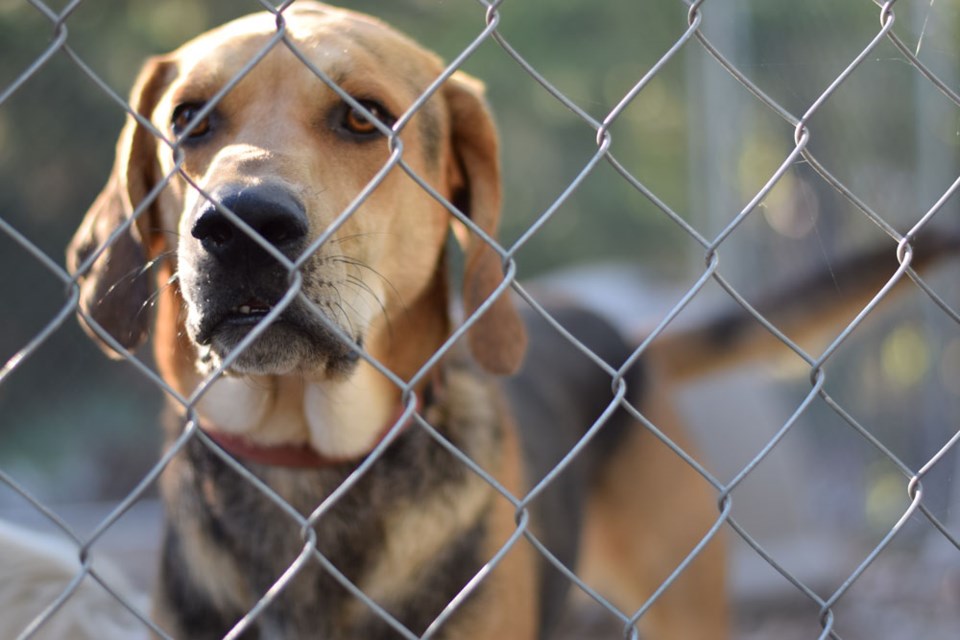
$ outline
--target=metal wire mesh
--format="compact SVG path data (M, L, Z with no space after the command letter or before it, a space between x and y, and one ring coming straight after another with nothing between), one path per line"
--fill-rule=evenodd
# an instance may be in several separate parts
M286 294L230 356L189 395L184 396L164 381L149 363L124 348L90 316L83 317L101 339L122 355L129 366L181 409L187 418L180 436L135 487L89 535L80 535L12 473L0 468L0 482L19 495L74 543L81 566L74 579L18 637L31 638L49 623L85 580L93 579L158 637L169 638L130 595L119 591L94 567L93 554L104 535L152 489L168 463L194 439L213 450L239 477L272 501L301 533L303 544L299 557L226 637L241 637L305 565L317 563L404 638L431 638L513 546L526 538L582 592L618 620L624 638L637 637L636 624L720 530L731 531L819 611L820 638L839 638L836 610L912 519L926 521L951 547L960 548L956 532L924 502L924 481L935 467L949 464L960 434L955 425L934 454L916 464L905 461L827 389L826 380L837 354L900 280L911 280L951 323L960 323L960 316L938 292L911 269L916 237L946 210L960 183L960 176L905 224L888 222L891 213L876 209L811 152L811 140L817 136L816 120L884 43L893 46L916 78L936 90L957 114L960 98L949 81L941 80L897 34L898 2L876 4L876 30L851 57L835 61L836 77L796 113L771 97L706 34L710 20L721 20L726 7L706 1L684 3L686 18L675 25L680 34L638 77L633 85L601 119L591 115L578 100L567 95L525 59L516 43L504 35L511 2L479 2L480 6L464 2L463 11L477 13L476 35L446 67L444 72L392 127L377 124L389 142L390 158L353 201L297 261L289 259L197 184L191 185L287 269L290 285ZM197 404L231 364L295 300L308 305L344 343L354 342L302 293L301 268L310 255L333 236L395 169L403 171L501 256L506 277L487 302L461 324L441 349L408 381L364 353L360 355L403 392L405 410L395 426L341 486L309 514L301 514L198 429ZM409 418L513 505L517 521L514 534L420 636L411 631L351 581L315 547L315 526L336 502L351 491L392 443ZM418 414L414 389L499 296L514 293L531 306L609 376L612 392L609 407L554 470L523 495L513 495ZM572 462L618 407L622 407L711 485L717 501L716 522L641 607L621 611L555 559L529 528L528 506ZM512 241L502 245L431 188L406 161L401 134L412 118L451 75L463 66L479 47L496 43L507 58L594 133L595 150L558 196ZM590 177L606 164L635 192L652 204L660 215L695 244L702 263L689 286L642 340L626 363L606 363L552 319L533 293L516 280L520 253ZM705 463L676 444L630 400L623 376L709 285L716 285L805 364L809 390L771 437L729 478L718 477ZM813 168L820 180L892 240L890 247L901 267L851 322L820 352L807 352L755 309L719 265L731 238L759 214L763 204L798 162ZM743 94L794 131L792 145L769 174L738 211L713 232L707 232L685 212L674 209L613 153L619 119L669 64L695 48L717 63L714 73L734 79ZM899 470L909 502L872 548L855 562L840 584L826 591L808 584L760 541L734 514L738 489L793 431L815 402L823 402L870 447ZM167 139L129 105L70 45L70 19L81 4L95 0L74 0L58 11L37 0L28 3L50 23L51 40L33 62L0 90L0 108L54 59L66 58L106 96L169 147L177 161L174 170L157 183L124 226L115 230L108 244L127 231L182 168L181 142ZM57 332L80 312L78 278L0 215L0 231L62 284L63 301L38 333L7 360L0 372L0 389ZM298 50L285 31L284 12L292 2L276 6L262 1L263 9L277 14L277 34L206 107L208 111L274 48L288 47L315 76L357 109L365 109ZM77 268L86 273L106 245ZM193 125L206 116L202 111L193 118Z

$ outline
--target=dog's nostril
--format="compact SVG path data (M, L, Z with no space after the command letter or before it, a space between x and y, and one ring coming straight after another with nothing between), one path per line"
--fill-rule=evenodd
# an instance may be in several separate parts
M300 240L306 233L305 225L301 224L299 220L292 218L275 218L263 222L257 230L263 237L263 238L274 246L281 247L294 241Z
M231 242L234 236L234 229L232 224L223 216L217 211L210 211L200 216L194 225L191 234L203 243L218 246L222 246Z

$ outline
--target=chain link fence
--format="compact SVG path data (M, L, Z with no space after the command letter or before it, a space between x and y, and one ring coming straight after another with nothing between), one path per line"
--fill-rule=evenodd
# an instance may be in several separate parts
M705 455L693 456L672 441L621 393L611 397L611 407L622 406L710 485L718 505L715 524L647 601L631 612L618 610L571 571L560 567L602 622L578 621L574 637L637 637L636 624L718 532L729 531L735 579L747 565L787 592L787 613L770 614L756 588L735 590L740 637L954 637L960 620L940 609L960 600L956 504L956 392L960 371L955 287L950 279L921 277L911 269L916 237L955 218L959 102L955 64L960 9L942 1L816 3L801 9L796 3L664 0L631 14L639 32L646 17L658 32L641 63L627 58L614 76L621 88L601 100L562 74L564 65L587 65L585 52L546 65L524 51L529 32L510 30L515 2L412 3L412 23L434 10L468 24L434 47L429 17L418 40L451 60L442 75L388 134L392 158L320 239L330 238L392 171L402 171L430 190L405 162L399 131L443 81L463 66L484 78L484 68L509 66L507 86L522 77L551 115L540 122L512 108L493 83L490 96L495 113L505 109L506 231L497 248L508 276L494 296L513 294L543 314L536 290L517 279L526 258L545 269L580 262L575 248L584 226L608 224L615 229L596 243L624 243L614 252L671 273L669 293L617 289L618 277L589 277L581 288L569 277L563 286L605 307L636 340L636 351L627 363L605 363L577 343L616 382L657 340L668 334L708 297L734 304L782 342L793 363L790 384L775 391L778 418L751 432L750 417L734 426L761 439L743 441L708 421L721 421L729 386L688 403ZM0 471L7 509L71 541L80 564L72 580L43 602L17 638L44 637L79 591L94 583L132 615L130 628L167 638L124 579L99 569L94 559L153 497L159 476L173 457L195 439L219 451L197 425L194 408L226 364L187 397L167 385L147 356L130 353L101 329L98 335L125 356L123 368L104 372L108 408L91 409L74 429L130 403L139 419L158 411L157 395L181 407L188 417L180 436L155 463L156 436L127 433L116 474L97 474L76 460L45 475L44 450L24 436L44 438L45 424L24 424L37 404L56 401L60 387L27 391L54 375L84 376L93 351L50 352L52 346L82 340L73 325L80 295L77 280L60 264L64 242L41 233L49 213L15 210L9 202L0 216L8 301L0 317L10 329L2 345L0 437L7 452ZM809 263L826 263L854 247L886 243L901 266L861 310L816 351L799 345L750 305L757 290L774 288L799 266L783 247L795 231ZM0 145L19 124L13 104L59 65L79 80L83 93L116 120L133 110L110 80L109 57L75 49L71 27L96 0L74 0L59 8L41 2L8 0L0 6L0 20L32 22L31 38L46 30L46 41L8 40L19 68L4 67L0 87ZM813 548L812 556L831 565L827 577L811 576L797 547L783 548L737 506L755 499L754 510L780 512L748 486L774 466L783 471L801 465L786 487L823 508L797 537L833 517L846 520L840 549ZM423 637L403 627L311 545L310 529L376 462L387 441L311 514L301 514L244 467L221 452L224 462L282 509L307 540L298 559L230 634L238 638L305 564L319 563L362 603L388 619L400 638L430 637L463 599L452 601ZM88 170L83 154L22 163L0 150L7 190L54 191L59 172L81 174L88 195L102 184L106 162ZM52 485L108 484L120 476L125 486L107 512L77 526L48 488ZM784 61L762 57L771 42L830 28L840 31L837 48ZM574 147L562 163L530 145L525 131L560 121ZM530 534L525 508L556 476L552 473L525 496L504 495L517 510L517 529L490 566ZM913 292L883 334L870 326L893 287L904 280ZM858 95L868 95L883 127L869 132L865 152L846 152L844 138L862 141ZM912 388L891 399L898 409L882 416L868 405L883 392L883 374ZM550 174L546 194L522 195L526 161ZM418 418L418 423L475 473L500 489L491 476ZM286 46L282 6L251 2L240 11L263 9L278 14L278 31L265 50ZM899 627L878 627L878 608L920 612ZM411 381L370 362L409 397L424 371L446 354L444 349ZM555 243L564 233L572 263L536 252L537 242ZM299 294L297 264L279 255L295 282L268 322ZM572 207L605 209L607 218L571 218ZM523 8L550 29L551 6ZM114 135L95 130L88 139L109 149ZM21 267L42 284L16 289ZM903 181L916 183L913 202L893 189ZM75 452L78 435L50 434ZM318 68L312 73L349 101L349 97ZM91 430L80 452L96 448L101 435ZM615 226L619 218L642 221L645 226ZM477 318L475 313L454 334L459 339ZM582 205L583 191L606 201ZM460 594L464 598L483 580L480 574ZM241 351L261 333L265 324L242 341ZM891 145L898 164L882 166ZM674 130L676 137L656 139L660 128ZM815 62L821 75L798 76ZM787 453L797 446L807 452L802 460ZM483 231L451 209L475 234ZM62 97L52 112L72 109ZM63 382L65 405L75 400ZM82 411L65 408L68 422ZM906 143L897 126L913 133ZM669 171L684 177L664 182Z

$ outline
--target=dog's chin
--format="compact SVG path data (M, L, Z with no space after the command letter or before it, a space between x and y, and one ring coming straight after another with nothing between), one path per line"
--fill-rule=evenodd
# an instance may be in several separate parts
M352 371L358 360L357 352L324 330L312 330L279 321L268 327L251 341L246 341L251 328L226 324L216 329L205 344L199 346L199 370L208 374L223 368L226 375L237 376L289 375L294 374L326 377L332 379L342 378Z

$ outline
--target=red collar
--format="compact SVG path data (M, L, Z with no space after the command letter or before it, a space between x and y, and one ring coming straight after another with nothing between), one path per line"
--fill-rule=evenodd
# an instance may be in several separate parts
M200 426L203 433L221 448L236 459L259 464L291 468L321 468L358 461L363 458L379 444L402 418L407 408L401 403L394 414L387 422L382 430L367 452L358 456L329 456L318 451L306 444L296 445L257 445L241 435L226 433L208 425ZM405 429L412 421L412 415L401 428Z

